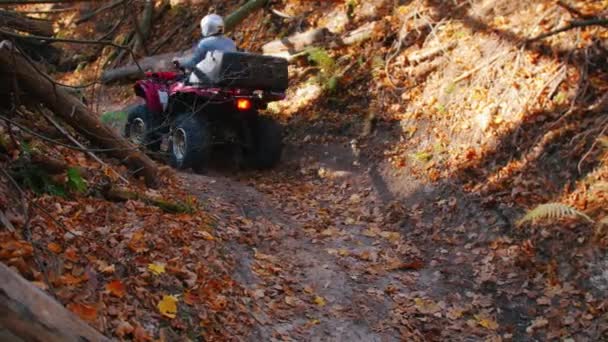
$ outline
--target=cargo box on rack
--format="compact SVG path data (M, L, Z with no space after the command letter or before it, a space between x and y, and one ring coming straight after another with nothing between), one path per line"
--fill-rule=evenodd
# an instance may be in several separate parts
M224 87L244 88L258 90L263 90L283 92L288 88L288 64L287 60L283 58L242 52L234 52L214 51L207 53L206 57L196 66L208 79L212 84Z

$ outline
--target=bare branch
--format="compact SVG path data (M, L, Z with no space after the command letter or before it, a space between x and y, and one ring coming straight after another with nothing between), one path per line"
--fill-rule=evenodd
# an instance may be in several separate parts
M572 21L567 25L561 28L545 33L533 38L528 39L527 42L532 42L540 40L575 28L593 26L608 26L608 18L597 18L581 21Z

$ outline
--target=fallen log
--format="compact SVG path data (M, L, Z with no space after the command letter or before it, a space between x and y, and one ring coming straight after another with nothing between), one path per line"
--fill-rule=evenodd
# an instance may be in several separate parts
M98 116L93 113L80 101L65 90L57 86L49 76L35 69L26 58L13 49L9 41L0 42L0 80L10 81L16 78L19 87L26 91L29 95L36 98L43 103L56 115L93 143L104 148L109 155L119 159L138 174L142 175L149 186L156 186L158 181L156 164L147 156L128 141L100 122Z
M356 29L341 36L333 35L325 28L318 28L267 43L262 48L264 54L284 58L290 61L299 56L304 55L307 48L317 45L326 45L330 48L336 48L360 43L371 38L374 31L378 25L378 21L374 21L363 25Z
M0 331L9 331L12 340L57 342L61 341L111 341L91 327L41 290L2 263L0 263Z
M107 189L104 189L103 196L108 200L112 201L125 202L131 200L138 201L150 205L155 206L168 213L192 213L192 207L183 203L170 201L158 198L156 198L122 188L112 186Z
M53 36L53 29L52 22L45 20L28 17L16 12L4 10L0 10L0 26L6 27L20 31L31 33L36 35L49 36Z
M297 53L310 46L317 43L322 42L330 36L329 30L325 28L315 28L302 33L298 33L294 35L269 42L262 46L263 55L277 55L287 52L292 55Z
M132 64L117 68L104 71L100 79L102 83L108 83L120 80L131 80L140 78L143 76L141 70L145 71L149 70L154 71L172 70L174 67L171 60L178 58L189 58L192 54L192 50L188 50L181 52L173 52L154 56L146 57L138 61L138 63L141 69L136 65Z
M102 73L101 82L105 84L120 80L131 80L143 77L142 70L160 71L174 68L171 61L176 58L189 58L192 54L192 49L185 51L168 53L144 58L138 61L139 67L135 64L131 64L123 67L107 70ZM225 18L225 32L231 31L249 15L266 4L268 0L250 0Z

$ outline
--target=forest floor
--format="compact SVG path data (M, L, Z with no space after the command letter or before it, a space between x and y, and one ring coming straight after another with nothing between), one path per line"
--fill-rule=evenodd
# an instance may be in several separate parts
M129 187L147 195L187 204L188 212L168 213L143 201L111 202L94 195L94 186L106 178L119 183L112 170L128 176L127 170L114 161L103 167L83 153L32 143L32 148L90 170L87 192L32 195L29 200L39 210L31 219L16 209L7 195L0 203L15 226L29 226L27 234L0 232L0 260L16 269L106 335L135 341L195 339L215 340L287 341L478 341L595 341L608 339L608 270L606 216L608 168L605 135L608 82L606 28L581 28L548 39L547 46L522 43L524 39L563 25L578 14L545 0L535 4L513 1L401 1L396 8L391 1L307 2L283 0L272 4L288 17L265 11L254 14L235 35L240 45L257 52L265 41L330 23L335 14L349 23L332 27L339 35L373 21L378 26L371 39L357 46L317 49L317 57L301 58L290 66L290 87L286 100L272 105L269 112L286 127L284 158L275 169L263 172L235 171L230 165L219 165L203 175L161 167L161 189L148 189L132 176ZM174 45L163 41L166 27L193 20L203 14L205 6L175 6L151 29L157 53L188 47L199 35L186 24L177 28ZM98 113L117 113L135 101L130 85L90 87L85 93ZM568 217L519 225L518 221L531 209L547 202L586 212L595 222ZM107 48L101 57L76 71L56 75L60 80L77 84L96 79L112 49ZM578 9L587 14L608 13L607 2L583 1ZM89 22L77 33L88 39L104 31L108 23ZM1 162L14 166L24 153L15 150ZM227 12L240 2L208 2ZM420 51L436 51L429 59L413 63ZM0 193L10 194L10 183L0 183ZM109 122L120 131L120 118Z

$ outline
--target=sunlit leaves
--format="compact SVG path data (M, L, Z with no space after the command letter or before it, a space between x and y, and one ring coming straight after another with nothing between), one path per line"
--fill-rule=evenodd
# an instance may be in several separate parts
M178 298L176 296L170 295L165 295L161 301L157 304L157 308L160 313L164 316L172 319L176 317L177 309Z
M148 270L150 270L153 274L158 275L165 273L165 265L161 264L154 263L148 265Z

